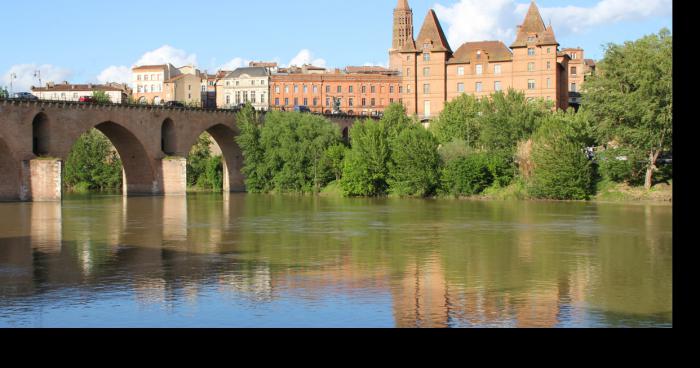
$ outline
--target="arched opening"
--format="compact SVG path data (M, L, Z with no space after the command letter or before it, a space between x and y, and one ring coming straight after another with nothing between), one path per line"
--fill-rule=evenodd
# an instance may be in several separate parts
M16 200L19 199L19 176L20 176L18 163L14 159L9 148L1 137L0 140L0 201Z
M68 190L91 191L109 191L121 189L123 193L128 195L149 194L157 194L160 190L153 166L145 149L136 136L125 128L113 122L105 122L97 125L79 137L74 143L65 163L64 178L64 184Z
M192 149L188 157L187 174L188 185L207 190L222 190L226 192L245 192L244 178L241 172L243 165L243 157L240 149L235 140L236 135L233 130L224 125L214 125L201 134L192 145Z
M37 156L43 156L48 154L49 150L49 123L48 118L45 113L40 113L35 116L32 123L33 141L33 153Z
M142 104L142 105L147 103L147 101L146 97L140 97L138 100L138 104Z
M154 105L160 105L161 101L161 100L159 96L155 96L157 97L154 97L153 102Z
M176 151L176 135L175 128L174 124L172 120L168 118L163 123L161 129L161 150L167 155L173 155Z

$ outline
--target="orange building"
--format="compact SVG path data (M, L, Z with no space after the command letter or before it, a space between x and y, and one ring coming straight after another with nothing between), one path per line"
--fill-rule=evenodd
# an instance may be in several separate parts
M518 28L516 40L510 47L499 41L466 42L454 52L449 44L435 12L430 9L417 38L413 38L412 21L405 18L413 16L406 0L400 0L394 12L394 38L392 48L389 53L391 68L400 72L403 89L402 98L409 114L415 114L422 118L433 118L443 110L445 103L465 93L480 97L511 88L524 92L528 99L539 98L553 102L557 108L566 109L569 103L568 88L569 55L558 51L558 43L551 25L545 26L536 4L532 2L524 21Z
M279 73L271 75L270 84L270 110L292 111L295 107L304 106L316 113L343 113L351 115L371 116L380 114L392 103L402 103L401 96L401 78L388 69L373 67L348 67L343 71L337 70L332 73Z

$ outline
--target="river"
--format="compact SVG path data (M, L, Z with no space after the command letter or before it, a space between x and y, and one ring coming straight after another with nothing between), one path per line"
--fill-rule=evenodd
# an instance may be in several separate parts
M672 327L672 206L667 204L607 204L603 203L320 198L255 195L196 194L185 197L123 197L115 195L78 195L66 197L62 203L0 203L0 327L496 327Z

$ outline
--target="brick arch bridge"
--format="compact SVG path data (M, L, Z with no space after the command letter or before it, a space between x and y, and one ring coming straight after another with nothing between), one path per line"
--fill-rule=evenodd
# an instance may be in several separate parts
M241 172L244 157L234 139L239 133L236 121L236 112L231 110L174 109L152 106L86 104L65 102L0 100L0 201L45 201L60 200L62 196L62 177L63 164L77 139L92 128L96 128L108 137L120 155L124 169L124 195L184 195L186 191L186 158L197 139L204 132L210 133L221 149L224 160L224 190L230 192L245 192L244 178ZM344 132L353 124L354 117L329 117Z

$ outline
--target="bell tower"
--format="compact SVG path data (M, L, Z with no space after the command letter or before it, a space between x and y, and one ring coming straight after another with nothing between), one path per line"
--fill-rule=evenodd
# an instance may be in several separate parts
M393 27L393 35L392 46L389 51L390 63L390 68L396 70L401 70L401 59L399 54L400 50L409 45L413 46L413 13L411 8L409 7L408 0L398 0L397 6L394 10Z

